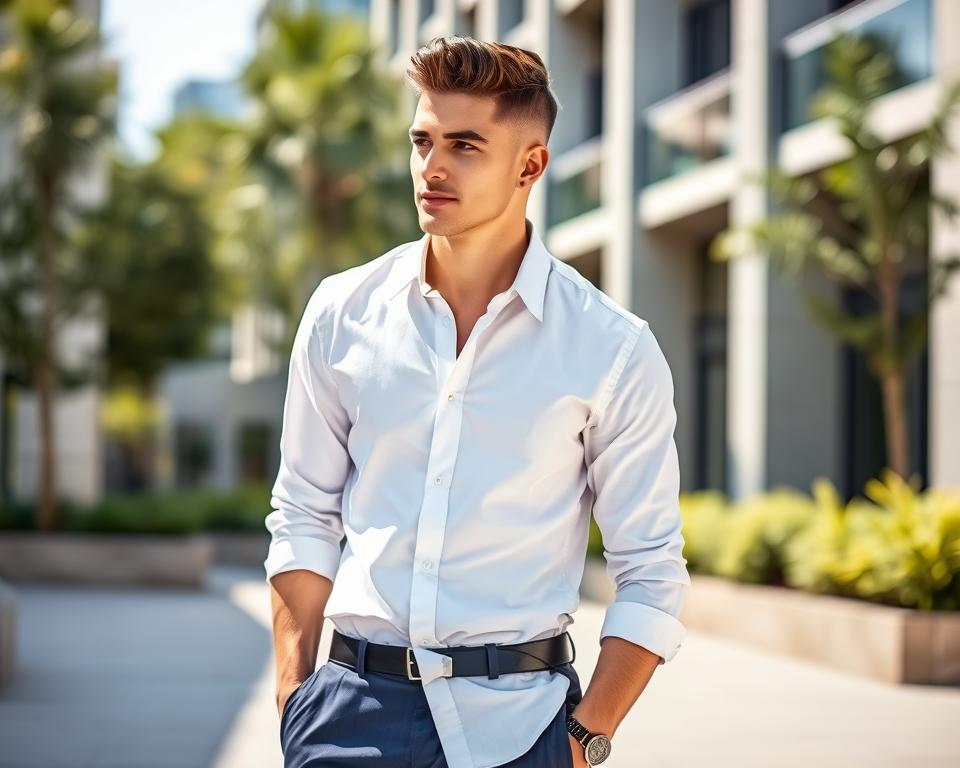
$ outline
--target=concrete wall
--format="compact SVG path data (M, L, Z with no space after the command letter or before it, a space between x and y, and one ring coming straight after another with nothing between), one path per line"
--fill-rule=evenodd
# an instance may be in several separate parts
M91 385L72 390L60 390L53 407L56 484L58 496L82 504L91 504L99 500L103 491L103 441L98 419L102 396L97 387ZM16 391L13 424L14 447L11 453L11 492L17 499L25 501L37 499L40 479L40 448L38 423L38 400L31 391Z
M211 360L172 366L162 376L158 391L164 410L164 421L159 442L157 482L160 488L169 488L175 485L175 429L177 424L187 422L205 425L212 439L213 452L209 472L199 482L204 486L222 489L234 487L240 479L237 451L238 428L245 421L265 422L271 426L270 444L267 451L271 461L267 469L268 478L275 476L286 383L286 365L280 373L236 383L230 376L230 362L225 360Z
M957 434L960 429L960 343L957 338L960 327L960 276L954 275L949 291L935 306L931 316L929 350L930 359L929 382L929 464L930 485L960 488L960 453ZM952 0L933 0L935 67L940 83L960 81L960 48L956 40L956 32L960 27L960 5ZM949 128L949 141L955 153L936 160L931 167L931 183L933 192L960 202L960 118L955 116ZM960 256L960 219L949 220L939 214L931 219L931 261Z
M838 480L840 448L837 437L841 389L836 344L828 334L814 324L806 312L798 286L780 276L763 254L731 262L729 276L728 489L738 499L781 483L807 489L811 478L821 473ZM771 3L766 0L734 0L732 16L732 64L737 80L733 110L737 162L743 175L761 172L775 163L778 125L777 95L781 88L776 76L779 45L783 36L826 12L826 2ZM738 226L775 213L774 203L758 184L739 183L731 204L731 225Z
M637 3L632 14L627 4L611 4L609 31L617 42L609 51L608 64L611 69L611 123L616 139L607 155L610 166L630 178L616 184L615 233L610 245L610 262L617 265L614 273L624 281L627 290L621 292L632 311L648 321L666 357L673 375L678 424L675 433L681 469L681 485L684 490L692 487L696 435L694 362L692 336L698 275L691 240L638 226L637 199L643 173L644 135L641 129L644 109L682 88L683 6L679 3Z

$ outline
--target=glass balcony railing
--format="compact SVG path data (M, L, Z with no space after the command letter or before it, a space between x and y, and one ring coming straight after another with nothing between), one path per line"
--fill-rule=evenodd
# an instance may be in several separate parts
M847 32L872 41L891 56L894 66L891 86L892 90L929 78L933 71L932 33L930 0L867 0L795 32L783 40L784 132L810 121L810 106L816 92L826 84L825 55L827 45L838 33Z
M642 126L644 153L643 186L673 177L731 153L733 148L730 107L731 75L728 69L690 86L647 108L644 113Z
M553 226L599 207L601 202L602 138L597 136L556 157L548 167L550 181L548 199L548 225Z

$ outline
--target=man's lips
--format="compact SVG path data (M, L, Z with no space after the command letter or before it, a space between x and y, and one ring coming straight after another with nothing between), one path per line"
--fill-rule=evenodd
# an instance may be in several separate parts
M436 194L428 194L426 193L421 195L421 199L425 201L440 200L453 200L457 198L455 198L448 196Z
M456 198L437 196L421 195L421 206L426 210L437 208L456 202Z

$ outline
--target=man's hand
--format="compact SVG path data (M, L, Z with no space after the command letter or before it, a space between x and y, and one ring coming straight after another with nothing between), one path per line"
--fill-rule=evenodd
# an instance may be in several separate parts
M315 671L318 648L324 617L325 606L333 586L332 580L306 569L295 569L276 574L271 579L271 596L273 635L276 663L276 699L278 712L281 718L288 699L295 689Z
M576 705L571 713L588 731L606 734L611 740L620 723L644 688L657 667L660 657L647 649L616 636L609 635L602 638L600 655L590 682L580 702ZM584 748L568 733L575 768L588 768Z

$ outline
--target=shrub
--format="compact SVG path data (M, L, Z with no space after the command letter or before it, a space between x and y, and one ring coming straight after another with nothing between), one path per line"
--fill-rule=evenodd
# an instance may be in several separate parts
M195 489L133 494L119 494L108 496L95 505L83 507L61 501L64 531L141 534L184 534L216 530L246 530L266 533L263 520L270 510L270 488L262 484L250 484L226 491ZM7 505L0 513L0 529L30 530L34 528L34 505L21 504Z
M923 610L960 610L960 492L935 489L920 494L915 482L909 484L888 469L877 479L869 480L864 489L866 498L858 497L845 504L830 481L820 477L812 485L812 497L790 488L780 488L731 504L717 491L681 493L680 505L683 522L684 554L689 570L749 583L778 584L816 593L822 593ZM595 521L591 518L589 553L601 556L603 543Z

